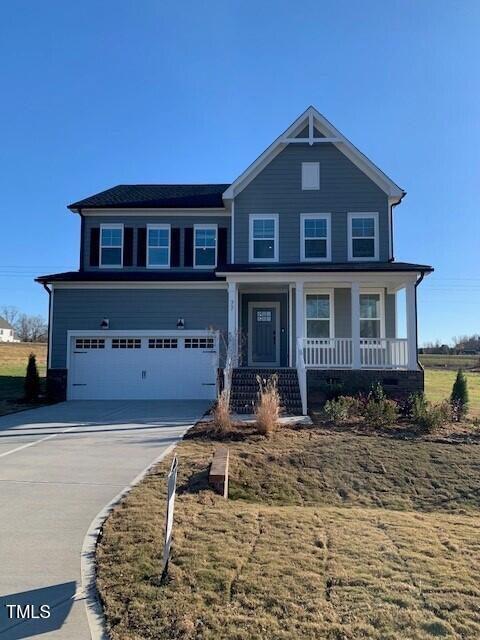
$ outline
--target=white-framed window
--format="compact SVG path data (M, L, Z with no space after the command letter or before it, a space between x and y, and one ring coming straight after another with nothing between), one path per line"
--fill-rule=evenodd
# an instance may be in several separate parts
M110 268L115 267L122 267L123 263L123 224L105 224L100 226L100 258L99 263L100 267L106 267Z
M302 176L302 190L320 190L320 166L319 162L302 162L301 174Z
M360 337L373 339L385 337L385 323L384 296L383 292L379 290L365 290L360 293Z
M348 254L349 260L357 261L374 260L379 260L378 217L378 213L348 213Z
M249 262L277 262L279 250L278 246L279 224L278 214L251 214L249 220Z
M170 268L170 243L171 229L169 224L151 224L147 226L147 268Z
M307 338L332 338L334 334L333 296L331 291L314 291L305 293L305 334Z
M319 261L331 261L331 216L329 212L324 214L301 214L300 219L301 231L300 235L301 241L301 260L310 262Z
M218 238L217 225L211 224L199 224L194 226L194 268L213 268L217 266Z

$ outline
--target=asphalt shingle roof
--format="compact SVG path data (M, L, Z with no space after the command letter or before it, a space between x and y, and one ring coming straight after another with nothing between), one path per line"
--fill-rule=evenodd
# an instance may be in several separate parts
M13 328L4 318L0 316L0 329L11 329Z
M138 185L118 185L69 205L69 209L96 208L224 208L222 193L231 185L227 184L167 185L163 184L140 184Z

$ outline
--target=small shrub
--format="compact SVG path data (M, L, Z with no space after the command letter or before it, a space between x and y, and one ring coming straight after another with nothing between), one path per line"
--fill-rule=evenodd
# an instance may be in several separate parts
M226 432L230 430L232 426L228 392L224 389L219 395L213 412L214 424L217 430L221 432Z
M374 427L381 427L393 424L398 420L399 416L398 406L396 402L392 400L385 399L376 400L371 394L364 407L363 414L367 422Z
M257 375L257 380L259 387L258 402L255 408L256 424L258 432L264 435L269 435L278 427L278 423L280 411L280 397L277 386L278 378L275 374L266 381Z
M325 417L330 421L335 423L344 421L350 418L361 415L362 411L362 404L359 399L351 396L340 396L340 398L329 400L325 403L323 410Z
M36 401L38 399L40 392L40 380L37 367L35 354L32 353L29 355L24 385L25 399L30 402Z
M434 431L451 420L451 407L447 401L437 404L433 404L427 401L423 393L416 393L410 397L410 415L412 419L422 432L429 433Z
M344 384L340 382L323 382L320 386L320 390L325 396L326 400L330 400L337 399L344 393Z
M463 371L460 369L457 373L456 379L453 386L450 398L450 402L452 409L452 416L455 421L460 421L467 416L469 407L469 398L467 380Z
M372 383L370 390L369 397L378 402L386 399L386 395L384 390L383 387L380 382L375 382L377 383Z

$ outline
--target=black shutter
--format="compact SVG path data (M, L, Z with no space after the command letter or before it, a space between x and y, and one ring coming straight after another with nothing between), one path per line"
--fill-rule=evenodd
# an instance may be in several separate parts
M146 266L146 228L145 227L137 229L137 266Z
M189 227L184 229L184 267L193 267L193 227Z
M218 230L218 261L217 259L218 266L225 266L227 263L227 235L228 229L221 226Z
M95 227L91 228L90 237L90 266L99 266L99 259L100 237L100 227Z
M171 228L171 267L180 267L180 228Z
M128 267L133 266L133 228L128 227L124 229L124 237L123 260L123 266Z

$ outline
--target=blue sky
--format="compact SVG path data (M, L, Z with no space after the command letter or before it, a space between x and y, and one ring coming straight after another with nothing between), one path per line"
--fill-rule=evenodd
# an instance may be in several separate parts
M0 305L12 304L29 313L47 314L47 295L32 279L36 275L78 267L79 219L65 209L68 203L118 183L153 182L227 182L233 179L311 103L408 192L396 215L396 259L433 264L437 271L420 286L420 340L449 340L455 335L480 331L480 219L477 193L480 180L480 43L480 3L476 1L346 1L264 2L240 0L198 2L130 1L35 2L20 0L2 5L0 17L0 51L2 83L0 165L1 186Z

